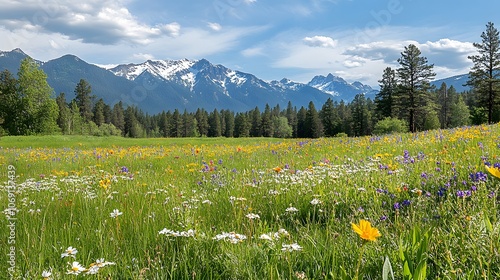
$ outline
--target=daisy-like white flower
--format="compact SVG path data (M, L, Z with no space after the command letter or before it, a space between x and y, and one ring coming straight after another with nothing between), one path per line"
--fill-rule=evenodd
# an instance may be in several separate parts
M302 249L302 247L296 243L292 243L294 244L282 244L282 251L290 252L297 251L301 251Z
M285 211L288 213L292 213L300 211L296 208L294 207L288 207Z
M112 218L116 218L121 215L124 214L117 209L114 209L112 213L110 213L110 217Z
M309 203L312 205L317 205L322 203L321 200L320 200L316 198L315 198Z
M258 238L264 240L273 241L273 239L270 235L266 234L263 234Z
M71 246L67 248L64 253L61 254L61 258L67 257L71 257L75 258L75 254L79 251Z
M251 220L258 219L261 217L257 214L251 213L250 213L245 216Z
M85 271L85 267L82 266L79 262L75 261L71 264L71 268L67 273L67 274L78 275L82 272Z
M100 267L94 264L92 264L89 268L85 274L89 275L93 275L98 273L100 268Z
M45 269L42 273L42 276L43 280L49 280L52 274L50 271L45 271Z
M244 235L233 232L229 232L229 233L224 232L221 234L216 235L213 239L218 241L222 240L226 240L233 244L236 244L244 241L244 240L248 238Z

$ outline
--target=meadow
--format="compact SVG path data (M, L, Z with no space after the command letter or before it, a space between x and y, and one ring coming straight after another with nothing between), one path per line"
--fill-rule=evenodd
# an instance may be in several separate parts
M0 229L0 275L8 279L500 279L500 222L497 208L500 174L500 124L406 134L351 138L289 139L245 138L140 139L56 136L0 137L0 204L5 208Z

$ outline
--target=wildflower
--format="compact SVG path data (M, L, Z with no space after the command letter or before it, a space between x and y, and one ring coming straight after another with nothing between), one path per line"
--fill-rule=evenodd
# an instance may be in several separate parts
M272 169L277 173L279 173L283 170L279 167L276 167Z
M357 224L352 223L352 228L362 239L370 241L375 241L378 237L382 236L377 228L372 227L370 222L365 220L360 220L359 225Z
M285 211L288 213L292 213L300 211L296 208L294 207L288 207Z
M273 240L271 236L267 234L262 234L259 238L259 239L271 241Z
M121 168L121 172L124 173L128 173L129 171L129 170L126 166L122 166Z
M296 243L292 243L294 244L282 244L282 251L290 252L297 251L301 251L303 248L299 245Z
M251 220L258 219L261 217L257 214L251 213L250 213L245 216Z
M68 257L72 257L74 258L76 254L79 251L71 246L67 248L65 252L61 254L61 258Z
M318 199L314 198L310 203L311 205L315 205L323 203Z
M244 241L244 240L248 238L244 235L235 233L236 232L232 232L228 233L224 232L221 234L216 235L213 239L218 241L222 240L226 240L233 244L236 244Z
M42 273L42 278L45 280L49 280L52 274L50 271L45 271L45 269Z
M86 270L85 269L79 262L75 261L71 264L71 269L66 273L69 274L78 275L82 272Z
M396 202L395 202L393 206L395 210L399 210L401 207L400 203Z
M500 168L499 168L495 166L491 166L485 165L486 170L492 175L495 177L500 178Z
M112 213L110 213L110 217L112 218L116 218L121 215L124 214L117 209L114 209Z

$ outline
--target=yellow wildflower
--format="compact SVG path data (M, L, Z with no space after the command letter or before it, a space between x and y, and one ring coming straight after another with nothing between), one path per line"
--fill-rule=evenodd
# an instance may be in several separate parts
M370 241L375 241L378 237L382 236L377 228L372 227L370 222L362 219L359 223L360 224L356 224L352 223L352 228L362 239Z
M498 178L500 178L500 169L492 166L491 167L486 165L485 166L486 170L492 175Z

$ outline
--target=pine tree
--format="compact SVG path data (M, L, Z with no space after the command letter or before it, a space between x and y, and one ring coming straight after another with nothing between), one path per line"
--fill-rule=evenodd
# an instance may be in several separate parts
M202 108L203 109L200 109L198 108L195 114L195 117L197 121L198 129L200 136L207 136L209 127L208 118L208 114L206 110Z
M309 103L305 121L305 128L307 137L314 138L318 138L323 136L323 129L322 124L320 120L319 115L315 107L314 103L311 101Z
M220 115L217 109L213 109L215 110L210 114L208 119L209 125L208 136L211 137L219 137L222 135L220 119Z
M122 102L120 101L113 106L111 117L111 123L117 128L122 131L122 132L124 136L126 135L125 130L125 121L124 110Z
M297 114L297 137L300 138L305 138L310 137L306 122L307 114L307 109L302 106L298 111Z
M287 105L287 108L285 114L287 118L288 122L288 123L292 128L292 137L297 137L297 111L295 107L293 107L291 101L289 101Z
M260 111L258 107L254 107L256 108L254 110L250 112L251 118L251 125L250 136L253 137L260 137L262 136L262 132L261 125L262 124L261 115Z
M382 78L379 82L380 86L380 91L375 95L376 115L378 121L387 117L393 117L393 110L395 105L394 98L397 90L396 73L391 67L388 67L384 70Z
M262 115L261 120L261 125L260 125L262 133L262 136L267 137L273 137L273 131L274 133L273 127L271 111L270 106L267 104L266 103L265 109Z
M249 137L250 135L250 131L251 125L250 121L249 121L246 113L237 113L235 117L234 137Z
M70 132L71 118L71 112L66 101L65 93L60 93L56 100L59 110L59 114L57 120L58 126L60 127L63 134L69 134Z
M351 104L353 131L355 136L360 136L369 135L371 132L371 114L368 109L367 102L366 98L365 98L364 94L357 94Z
M410 43L401 54L401 58L397 59L401 67L397 69L397 74L400 85L400 89L398 92L398 96L403 107L399 109L406 111L410 132L414 132L417 131L417 119L424 118L426 111L422 110L429 104L429 91L430 87L429 80L436 75L433 71L433 64L429 65L426 58L421 56L420 50L414 45Z
M92 91L90 84L84 79L80 79L79 83L76 86L74 91L75 93L75 100L79 108L82 118L84 122L88 122L92 120L93 114L92 100L95 97L91 95Z
M468 57L474 63L469 74L469 80L466 84L472 86L477 95L478 105L484 107L487 112L487 120L490 124L499 120L499 116L494 115L495 109L499 106L500 90L500 42L499 33L492 22L487 22L486 29L481 35L482 43L473 43L479 54Z
M98 100L98 101L95 105L93 111L93 119L94 123L98 126L100 126L105 123L105 118L104 109L106 104L104 102L102 98Z
M224 113L225 127L225 132L222 134L226 137L232 137L234 136L235 122L235 118L234 113L228 110L227 109Z
M324 132L324 136L328 137L332 137L336 135L339 131L337 131L339 127L340 123L340 119L338 115L338 111L336 110L335 105L332 99L328 98L324 105L323 105L321 110L319 114L320 114L320 118L322 123Z

